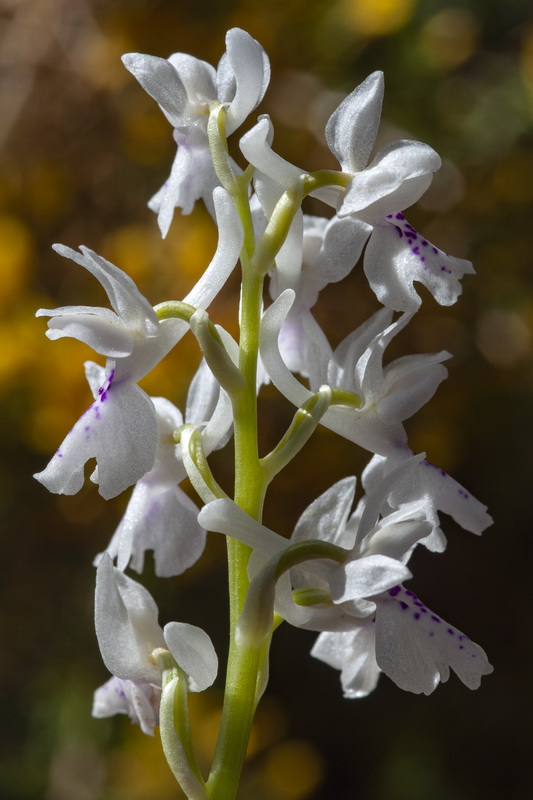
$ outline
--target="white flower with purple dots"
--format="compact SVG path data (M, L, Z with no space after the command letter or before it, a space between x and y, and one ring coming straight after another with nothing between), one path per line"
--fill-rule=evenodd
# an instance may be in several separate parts
M448 255L425 239L409 224L401 211L375 222L373 232L366 247L364 261L364 269L370 285L378 298L385 306L397 311L416 311L422 300L413 285L415 281L423 284L432 294L439 304L446 306L454 304L462 290L460 279L466 274L474 274L471 262Z

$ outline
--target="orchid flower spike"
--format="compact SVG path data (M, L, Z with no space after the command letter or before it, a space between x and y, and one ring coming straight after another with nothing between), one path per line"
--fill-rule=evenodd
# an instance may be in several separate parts
M168 180L149 202L150 208L158 214L158 222L163 238L167 235L176 206L181 208L184 214L190 213L197 199L201 198L212 213L212 191L219 183L211 158L207 133L207 122L211 108L222 105L227 108L227 134L233 133L262 100L270 79L269 61L261 45L243 30L234 27L226 34L226 50L216 70L207 63L184 53L175 53L167 59L136 53L127 54L122 58L125 65L151 97L157 102L174 129L174 136L178 149Z

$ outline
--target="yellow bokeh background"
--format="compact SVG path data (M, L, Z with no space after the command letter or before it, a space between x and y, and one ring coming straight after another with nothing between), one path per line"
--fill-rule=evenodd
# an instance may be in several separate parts
M443 557L415 554L416 587L430 605L485 645L497 671L474 695L452 680L428 699L404 695L383 678L373 696L363 701L343 701L337 673L308 657L313 635L282 627L272 646L271 682L254 727L241 792L242 800L491 800L527 798L533 779L527 745L528 663L530 652L528 587L531 546L533 267L533 11L529 2L414 0L272 0L196 0L6 0L0 8L0 395L3 425L0 471L3 559L1 622L4 629L0 675L3 714L0 765L0 795L7 800L163 800L179 797L158 745L123 719L91 720L92 690L106 679L92 629L93 558L108 542L128 498L105 504L89 483L77 497L52 497L33 479L91 399L81 365L95 354L76 340L49 341L34 310L72 304L105 304L106 296L91 276L50 250L54 241L76 247L84 243L127 271L152 303L183 297L213 256L217 234L205 209L176 218L164 242L146 202L167 177L175 147L167 121L120 63L121 53L138 50L163 57L180 50L216 63L223 50L224 31L238 24L263 43L273 62L272 84L260 110L273 116L278 152L304 168L336 167L322 137L325 122L342 97L375 68L385 71L386 91L380 143L403 137L425 140L443 154L443 167L426 197L409 212L409 220L444 250L474 260L478 276L464 279L464 294L453 308L440 308L428 297L393 354L450 350L450 376L433 400L408 425L411 445L455 476L491 507L497 525L480 540L445 522L450 547ZM321 429L285 476L275 483L266 512L267 524L287 535L303 508L332 482L363 467L368 457ZM224 545L213 534L203 560L179 580L155 581L150 565L145 581L159 601L162 622L177 618L205 627L223 653L225 646ZM344 285L327 287L315 312L334 345L378 306L357 269ZM188 337L141 385L152 395L164 395L183 408L188 382L198 363L198 351ZM200 763L207 769L219 720L221 681L192 702ZM291 413L270 388L261 400L263 449L280 437ZM236 278L213 305L212 318L236 334L239 304ZM219 453L212 462L222 484L232 484L227 454Z

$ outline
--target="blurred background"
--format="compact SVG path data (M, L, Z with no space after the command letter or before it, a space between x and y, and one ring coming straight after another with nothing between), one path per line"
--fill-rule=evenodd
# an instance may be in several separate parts
M531 749L531 613L533 397L533 10L529 0L193 0L0 0L0 349L2 570L0 616L2 626L0 795L6 800L167 800L180 796L158 747L125 717L94 721L90 716L93 690L107 679L93 632L93 557L108 544L128 497L105 503L90 484L74 497L52 497L30 476L42 468L90 399L81 364L93 353L73 339L50 343L34 310L72 304L104 304L104 294L92 277L50 251L52 242L89 246L128 272L152 302L182 297L210 259L217 242L212 222L202 208L176 219L164 243L146 203L167 176L175 152L169 124L121 63L120 54L134 50L164 57L181 50L216 64L224 49L224 31L237 24L261 41L271 59L274 77L262 107L275 121L277 151L310 170L335 165L322 140L324 123L341 98L375 68L385 71L386 89L381 140L409 136L429 143L443 156L444 165L427 195L409 214L409 220L440 248L474 261L478 276L464 278L464 293L456 307L442 309L429 296L392 354L450 350L449 377L432 401L408 424L412 447L449 472L489 506L496 523L480 540L444 519L449 545L445 556L415 553L413 587L433 609L485 647L496 671L471 693L454 677L428 698L403 693L383 676L374 695L359 701L343 700L338 673L308 656L315 635L282 626L273 642L270 686L260 708L241 791L242 800L501 800L525 800L533 789ZM368 456L323 430L271 490L266 522L287 535L305 506L339 477L361 470ZM155 582L150 562L143 580L159 602L162 623L175 618L203 626L224 653L226 622L223 542L213 533L203 560L181 578ZM327 287L315 312L334 345L378 306L357 269L345 285ZM165 395L181 406L199 357L188 338L142 385L150 394ZM207 763L216 731L222 684L194 699L192 715L202 762ZM265 448L282 432L291 411L268 390L261 403ZM212 317L235 332L236 284L214 306ZM224 451L213 462L221 482L230 485L231 474Z

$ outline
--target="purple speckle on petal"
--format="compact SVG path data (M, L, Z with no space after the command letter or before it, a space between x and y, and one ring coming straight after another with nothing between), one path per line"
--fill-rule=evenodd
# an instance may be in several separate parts
M436 615L432 615L431 618L434 622L441 623L442 620L437 616Z
M394 597L399 593L401 592L402 587L398 585L396 586L391 588L388 592L389 595L393 597Z
M448 634L453 636L455 633L453 629L452 628L448 628L447 631Z
M408 604L403 601L399 601L399 604L403 611L407 610L409 608Z
M420 619L420 613L416 612L413 614L413 618L416 620Z

